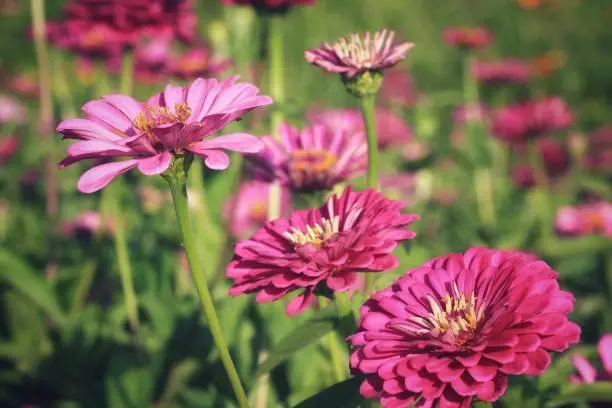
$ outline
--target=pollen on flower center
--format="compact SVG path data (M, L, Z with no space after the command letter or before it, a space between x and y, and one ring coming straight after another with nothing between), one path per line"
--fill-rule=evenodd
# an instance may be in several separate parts
M456 284L457 283L453 283L452 295L447 293L442 299L437 300L431 296L427 296L426 299L430 306L431 313L426 317L413 316L409 319L413 322L417 324L417 328L412 324L396 324L392 326L397 329L412 334L427 334L449 343L454 344L461 345L472 339L477 328L484 315L485 305L483 304L477 306L476 302L476 298L473 292L468 295L460 292Z
M323 218L320 223L314 224L313 226L307 225L305 233L296 228L292 228L291 232L285 232L284 236L296 246L313 245L318 248L322 246L331 238L339 232L339 227L340 221L339 216L335 215L330 220Z
M185 103L176 103L173 110L167 107L157 106L149 106L147 110L139 113L133 121L135 127L145 133L150 133L155 127L180 123L185 124L191 114L191 108Z
M335 155L327 151L318 149L303 149L293 152L289 165L290 176L296 181L301 181L308 176L322 175L330 171L331 169L339 159Z
M364 67L371 67L377 60L377 49L375 41L371 39L369 33L367 33L363 42L359 35L353 34L349 40L343 38L333 46L334 50L341 59L346 59L351 61L357 65Z

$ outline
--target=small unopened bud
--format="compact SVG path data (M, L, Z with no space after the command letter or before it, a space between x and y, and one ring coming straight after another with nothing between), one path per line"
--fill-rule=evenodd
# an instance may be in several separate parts
M381 72L375 71L366 71L353 77L342 76L342 78L346 88L350 93L359 98L376 94L382 85L383 76Z

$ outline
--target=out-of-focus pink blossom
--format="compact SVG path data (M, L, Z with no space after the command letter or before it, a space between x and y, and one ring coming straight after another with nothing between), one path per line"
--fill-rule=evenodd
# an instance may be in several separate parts
M13 156L19 149L21 144L19 137L13 135L9 136L0 139L0 165L5 165Z
M382 175L380 179L380 183L381 189L387 198L403 202L407 206L411 206L414 202L417 185L417 178L416 174L403 172L405 173L398 173Z
M389 69L385 73L384 80L380 89L379 95L380 101L386 105L396 105L405 108L413 106L417 98L417 93L412 75L407 71L398 67Z
M103 221L101 216L98 212L92 211L84 211L77 216L72 220L64 222L61 227L61 231L65 236L70 237L91 236L103 230L107 231L111 231L112 229L110 225L103 225Z
M272 302L296 291L302 292L289 302L286 309L288 316L303 312L312 302L317 289L328 289L334 291L347 291L355 284L358 272L379 272L392 269L399 264L392 252L399 242L414 238L415 233L406 229L419 216L401 213L402 203L386 199L383 195L371 189L361 192L353 192L348 186L341 195L334 195L320 208L296 211L288 218L268 222L248 240L239 242L235 247L234 258L227 268L227 276L234 281L229 295L235 296L246 293L257 293L256 302Z
M124 95L111 95L89 102L83 106L87 118L63 120L56 129L67 138L79 140L68 148L68 155L60 164L61 168L82 160L120 157L129 158L123 161L107 163L94 167L83 174L77 184L79 191L90 193L103 189L114 177L136 167L145 175L158 175L166 171L173 159L173 154L194 154L203 158L207 167L217 170L226 169L229 165L229 158L223 150L251 153L257 152L264 146L258 138L244 133L239 133L207 138L251 110L272 103L272 98L259 94L259 89L248 83L236 83L238 77L230 77L220 82L215 79L206 80L199 78L186 88L168 85L163 92L153 96L144 104Z
M282 124L279 130L281 137L280 143L269 137L262 138L266 147L258 154L246 156L252 164L252 170L255 177L269 181L278 180L281 184L294 191L304 192L323 191L331 190L336 184L343 182L365 171L367 164L367 145L363 134L348 131L342 129L334 130L321 125L315 125L301 129L293 128L286 124Z
M273 11L282 11L286 10L290 7L297 6L302 6L315 4L316 0L221 0L222 4L229 5L250 5L260 10Z
M201 76L216 76L228 69L232 66L232 62L228 59L222 58L214 58L210 55L210 51L206 48L202 47L191 48L176 56L169 62L169 69L172 75L184 79L189 79Z
M378 142L378 146L383 149L393 146L401 146L412 141L412 130L401 117L389 109L382 107L377 107L375 112L376 114L376 119ZM313 123L320 124L335 130L344 130L350 133L359 132L365 134L365 127L361 112L357 109L325 109L313 108L307 112L308 119Z
M143 185L138 188L137 193L144 211L148 213L156 213L166 204L171 203L171 197L167 189L165 190L161 190L153 186L149 185Z
M482 103L473 103L459 106L454 110L452 115L453 121L456 125L464 125L470 123L480 123L484 122L488 119L489 115L489 109L486 104Z
M29 72L24 72L11 76L9 80L8 86L10 90L22 96L27 97L37 97L39 93L39 89L37 79L35 73Z
M103 24L91 24L85 21L67 21L65 22L51 22L47 23L47 35L50 42L59 48L70 50L85 58L95 57L105 59L120 58L123 47L127 44L134 44L137 40L137 35L126 35L107 25Z
M233 236L242 239L246 239L265 224L268 218L268 204L271 183L257 180L250 180L241 184L235 197L228 199L224 208L224 216L230 223L229 227ZM281 201L280 216L285 217L288 213L290 205L290 192L285 188L281 188L280 201Z
M530 80L531 74L530 68L528 64L522 61L514 59L502 59L504 60L482 61L478 61L473 64L472 69L472 74L478 81L488 85L502 85L525 84Z
M570 164L569 152L566 144L556 140L547 138L542 138L536 142L536 149L539 155L539 159L546 174L547 179L553 180L565 174L569 168ZM513 148L516 154L522 158L522 162L514 167L512 171L512 177L516 184L524 188L534 186L537 182L535 175L535 171L525 159L528 155L526 146L522 145L518 145Z
M598 234L603 236L612 237L612 204L603 200L598 202L587 203L574 206L568 206L560 208L557 212L555 223L556 230L561 235L577 237Z
M612 334L605 334L600 339L597 346L598 352L600 358L601 366L600 370L596 369L586 358L578 354L574 354L572 357L572 362L577 373L570 377L570 381L574 383L591 384L597 381L612 381Z
M526 141L532 138L557 131L566 129L572 125L574 121L574 115L562 98L556 97L550 97L542 99L530 101L501 108L492 113L492 118L491 129L494 135L499 138L511 142L518 143Z
M28 118L28 111L26 107L22 104L13 98L6 95L0 95L0 124L22 124L26 122Z
M80 56L75 59L75 65L76 77L80 84L88 86L92 85L96 80L96 72L94 62L89 58Z
M350 78L367 71L380 71L390 68L406 58L408 52L413 48L414 44L408 42L394 43L395 32L384 29L374 34L366 33L362 36L352 33L350 37L342 38L334 44L324 43L318 48L305 50L305 58L309 63L322 68L329 72L338 73Z
M451 27L444 30L444 35L443 33L444 40L448 45L466 49L480 49L489 45L493 39L491 32L487 29L483 27Z
M580 327L567 318L574 307L575 297L559 288L558 275L544 262L522 253L481 248L472 248L464 253L447 255L429 261L420 267L411 270L389 287L372 295L360 309L361 318L358 330L349 340L354 349L349 362L353 373L366 376L359 391L367 398L376 399L386 408L406 407L412 404L422 407L468 408L475 398L489 402L496 401L506 392L509 375L542 375L551 363L550 352L561 352L579 341Z

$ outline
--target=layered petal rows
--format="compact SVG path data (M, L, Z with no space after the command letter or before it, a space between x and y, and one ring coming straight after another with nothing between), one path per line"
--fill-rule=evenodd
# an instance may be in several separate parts
M317 289L329 289L333 291L346 291L355 284L358 272L376 272L388 270L399 265L392 252L399 242L414 238L415 233L405 228L419 217L413 214L404 214L400 212L403 205L399 202L386 199L383 195L371 189L361 192L353 192L348 186L340 196L333 196L320 208L296 211L288 218L268 222L248 240L242 241L235 246L234 257L227 269L227 275L234 283L229 295L234 296L245 293L257 293L256 301L261 302L275 301L296 290L301 293L287 305L287 314L293 315L301 312L311 304Z
M351 358L351 367L354 373L367 376L361 387L361 393L368 398L379 399L384 408L405 407L414 403L419 407L469 407L475 398L484 401L495 401L505 393L509 375L540 375L546 370L551 360L550 351L563 351L579 340L580 328L566 317L574 308L574 298L570 293L560 290L556 273L545 263L523 253L474 248L460 254L453 254L433 259L420 267L409 271L391 286L375 294L362 306L359 330L349 339L354 349Z

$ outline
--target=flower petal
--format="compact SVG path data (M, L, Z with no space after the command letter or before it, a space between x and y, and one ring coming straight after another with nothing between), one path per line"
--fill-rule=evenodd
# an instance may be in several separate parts
M113 95L108 95L101 98L107 102L118 110L131 120L133 121L143 110L143 105L131 97L124 95L117 94Z
M154 156L144 159L139 159L138 168L140 172L146 175L157 175L162 173L166 171L171 163L172 157L171 153L166 151Z
M208 150L196 148L189 147L188 150L204 158L206 166L212 169L217 170L224 170L229 167L230 161L229 157L224 152L216 150Z
M112 181L113 178L137 166L138 164L138 160L128 160L126 161L106 163L92 168L83 174L80 178L77 184L77 188L84 193L93 193L103 188Z
M224 135L201 142L199 145L206 149L225 149L227 150L245 153L257 153L263 149L264 145L260 139L252 135L244 133L237 133L233 134Z

